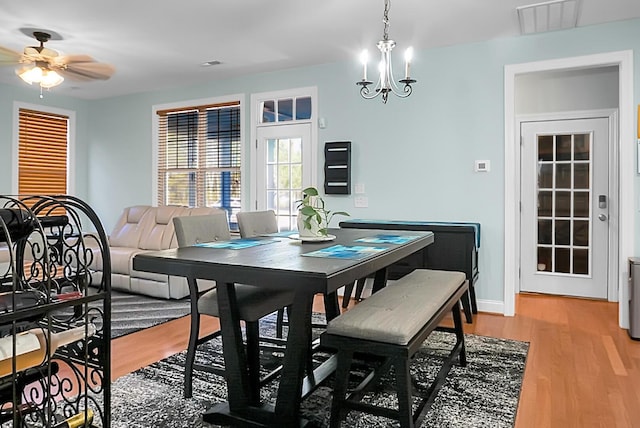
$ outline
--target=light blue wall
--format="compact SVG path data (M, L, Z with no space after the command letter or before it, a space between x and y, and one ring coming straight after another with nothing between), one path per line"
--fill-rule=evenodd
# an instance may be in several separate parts
M349 140L353 142L353 183L365 183L369 208L353 208L353 196L327 197L332 208L349 211L353 217L474 221L482 223L482 237L478 299L503 301L504 141L504 65L630 49L635 51L635 63L640 51L640 19L624 22L530 36L500 39L487 42L418 51L412 68L418 81L413 95L405 100L391 98L386 106L379 101L365 101L359 97L355 83L361 72L357 60L245 77L158 92L119 97L77 104L79 109L89 108L90 116L82 115L86 132L86 192L88 201L101 216L109 231L124 206L151 203L152 185L152 105L243 92L247 107L252 93L317 85L319 116L327 119L328 128L319 130L319 151L326 140ZM0 103L0 146L11 137L3 128L9 124L3 86ZM491 173L473 173L475 159L491 160ZM11 164L2 157L0 164L2 177L9 177L3 170ZM639 99L640 82L635 72L635 100ZM247 109L245 134L248 140L249 113ZM318 183L322 182L322 168L319 169ZM26 96L15 90L10 96ZM635 188L640 188L637 176Z

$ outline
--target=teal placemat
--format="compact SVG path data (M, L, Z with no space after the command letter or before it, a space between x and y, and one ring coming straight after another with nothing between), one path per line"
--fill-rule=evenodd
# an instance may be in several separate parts
M375 236L356 239L355 242L377 244L393 244L400 245L419 238L421 236L409 236L405 235L403 236L399 235L387 234L380 234Z
M270 244L278 240L272 239L265 239L243 238L239 239L227 241L220 241L196 244L195 246L202 247L210 248L231 249L243 249L257 246L262 245Z
M360 246L353 246L336 245L329 247L303 254L303 256L329 258L352 259L356 260L365 258L388 249L384 247Z

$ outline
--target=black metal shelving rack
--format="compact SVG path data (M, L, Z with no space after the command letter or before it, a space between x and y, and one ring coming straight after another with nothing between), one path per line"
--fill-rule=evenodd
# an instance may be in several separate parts
M0 258L0 296L4 302L0 310L0 337L13 337L13 349L9 354L12 370L0 378L0 427L53 427L59 422L78 414L93 413L91 423L86 418L81 426L100 428L110 428L111 391L110 386L110 322L111 308L110 259L106 234L96 213L83 200L67 195L45 196L0 196L0 246L4 256ZM78 327L85 327L81 339L58 348L39 365L21 370L16 369L15 360L10 356L16 354L15 336L23 331L37 329L45 333L46 343L50 343L52 334ZM91 266L101 264L103 273L99 288L91 286ZM27 294L31 299L22 299Z

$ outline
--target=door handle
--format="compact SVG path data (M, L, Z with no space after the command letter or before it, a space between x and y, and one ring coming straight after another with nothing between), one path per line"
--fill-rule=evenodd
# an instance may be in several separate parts
M607 219L607 215L603 214L599 214L598 217L599 220L602 221L606 221Z

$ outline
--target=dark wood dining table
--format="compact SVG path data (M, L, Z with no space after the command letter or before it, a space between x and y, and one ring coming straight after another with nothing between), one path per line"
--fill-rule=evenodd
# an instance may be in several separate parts
M194 246L137 254L132 264L136 270L216 281L228 394L226 403L220 403L207 410L203 417L204 421L221 425L286 427L305 426L305 421L300 418L300 402L321 380L305 374L310 351L313 296L320 293L327 295L335 292L344 285L363 277L374 275L374 289L383 287L386 281L386 267L432 244L435 237L432 232L414 231L394 231L392 235L400 237L397 243L375 243L381 231L353 229L330 229L329 234L336 236L335 240L323 242L301 242L286 236L267 236L258 238L262 244L240 248L220 248L220 244ZM289 313L289 328L282 370L275 403L252 403L248 380L247 359L243 344L241 324L237 307L234 283L254 285L265 288L294 291L294 300ZM335 248L342 245L348 250L358 247L376 247L353 258L343 253L327 257L314 257L308 253ZM326 366L324 373L330 372L330 366Z

